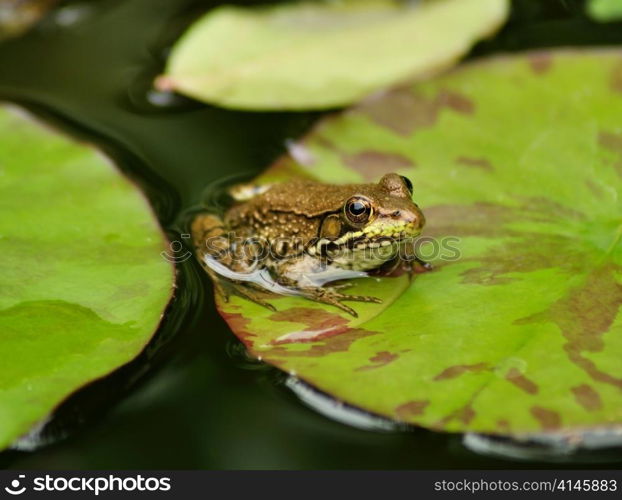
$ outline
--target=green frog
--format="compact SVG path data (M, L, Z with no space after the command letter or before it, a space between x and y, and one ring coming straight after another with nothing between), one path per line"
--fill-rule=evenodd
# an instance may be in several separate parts
M430 266L416 257L412 251L408 257L403 250L420 234L425 223L424 215L413 200L413 187L409 178L393 173L382 176L378 183L337 185L325 184L309 180L293 180L261 188L247 185L234 187L230 192L235 201L222 217L203 212L192 221L192 236L197 257L214 282L217 291L226 301L232 292L274 310L274 306L264 300L265 290L286 295L297 295L337 307L356 317L356 312L343 301L382 302L377 298L343 293L350 283L342 283L346 279L367 276L372 272L388 273L402 267L417 272L428 270Z

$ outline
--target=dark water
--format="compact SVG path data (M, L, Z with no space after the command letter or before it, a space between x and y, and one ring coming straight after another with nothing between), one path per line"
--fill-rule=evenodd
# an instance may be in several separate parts
M105 380L88 387L60 408L46 435L54 438L68 434L67 438L33 453L13 451L0 453L0 468L209 468L359 468L386 469L542 467L547 464L481 456L464 449L460 437L437 434L418 429L396 432L367 432L332 421L305 407L283 386L283 377L274 369L249 361L213 307L210 284L190 261L180 266L180 292L171 307L165 325L140 359ZM203 0L95 0L64 2L64 10L50 17L25 37L0 44L0 98L21 103L75 135L97 143L116 158L121 166L148 193L162 224L173 238L181 231L182 214L200 202L204 187L226 176L256 174L283 151L285 139L302 134L318 115L310 113L253 113L226 111L181 98L170 100L149 91L151 79L162 69L167 48L192 20L218 2ZM560 45L608 45L622 43L622 25L593 25L583 16L583 2L567 0L515 1L512 20L496 38L475 48L474 55ZM588 455L563 466L589 467L595 457ZM618 467L601 461L598 467Z

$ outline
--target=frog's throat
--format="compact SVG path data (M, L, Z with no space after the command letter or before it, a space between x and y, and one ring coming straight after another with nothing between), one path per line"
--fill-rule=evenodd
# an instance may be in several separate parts
M391 246L404 240L418 236L421 232L421 228L411 223L396 223L389 226L369 226L357 231L348 232L339 238L331 240L326 238L320 239L312 246L307 249L310 255L320 254L324 251L324 247L336 248L349 247L361 250L369 248L378 248Z

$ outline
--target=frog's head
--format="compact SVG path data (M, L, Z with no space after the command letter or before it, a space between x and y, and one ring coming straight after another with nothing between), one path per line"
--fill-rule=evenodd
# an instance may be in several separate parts
M425 218L417 204L412 201L413 187L410 180L395 173L385 175L377 184L352 185L351 193L347 196L339 213L328 215L323 221L317 246L317 252L322 251L332 256L340 255L339 260L344 266L360 269L372 269L393 258L402 243L419 235L425 223Z
M414 237L419 235L425 223L425 219L417 204L412 201L413 189L412 183L408 178L395 174L386 174L377 184L361 189L361 193L356 193L345 202L343 209L343 218L346 225L350 226L352 233L362 233L359 237L370 243L379 241L396 240Z

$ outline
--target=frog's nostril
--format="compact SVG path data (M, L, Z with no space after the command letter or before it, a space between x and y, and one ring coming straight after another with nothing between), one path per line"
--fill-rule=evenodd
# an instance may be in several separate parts
M394 217L399 217L401 216L401 212L400 210L397 210L393 211L391 215Z

